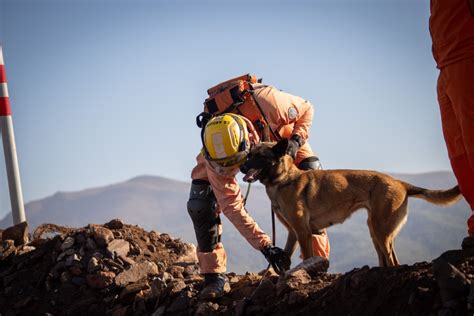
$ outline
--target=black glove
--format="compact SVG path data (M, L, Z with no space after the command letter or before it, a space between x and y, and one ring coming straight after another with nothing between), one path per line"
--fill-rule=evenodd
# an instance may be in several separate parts
M289 154L294 160L296 157L296 155L299 149L303 144L303 141L300 136L295 134L288 140L287 154Z
M261 251L264 255L267 260L272 266L276 273L281 274L282 274L289 269L291 264L291 260L290 258L284 250L278 247L274 246L268 246Z

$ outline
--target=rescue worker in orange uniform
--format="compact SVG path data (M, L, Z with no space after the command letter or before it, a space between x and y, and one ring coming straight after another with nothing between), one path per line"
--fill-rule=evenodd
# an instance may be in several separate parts
M277 272L288 270L290 263L289 258L283 250L272 245L272 241L246 211L240 187L235 177L251 146L259 142L263 136L258 127L259 123L250 121L254 114L262 114L268 124L268 130L272 135L270 139L283 138L290 139L290 154L294 155L296 165L301 169L321 169L319 159L315 156L307 140L313 117L313 107L311 103L299 97L278 90L271 86L256 83L251 85L252 95L258 107L244 114L237 108L230 113L212 118L206 125L203 131L203 150L197 157L197 164L192 171L192 183L188 205L188 210L193 222L198 245L197 253L201 271L205 278L205 286L201 293L201 298L212 298L222 296L226 291L226 253L220 239L222 228L218 213L223 212L248 242L257 250L261 251ZM330 249L329 242L325 230L313 236L313 254L328 258ZM254 110L262 113L253 113Z
M438 101L440 106L443 132L452 168L458 182L461 192L471 208L472 213L467 222L469 235L474 237L474 0L431 0L431 15L429 25L433 44L432 49L434 58L440 71L437 86Z

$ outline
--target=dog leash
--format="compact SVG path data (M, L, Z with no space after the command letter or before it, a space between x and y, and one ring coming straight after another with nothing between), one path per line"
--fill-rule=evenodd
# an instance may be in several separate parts
M245 207L250 191L251 187L251 183L249 181L246 194L244 198L244 205Z
M272 228L272 245L274 246L276 243L276 238L275 219L275 214L273 210L271 210ZM251 183L248 184L248 185L246 194L244 198L244 206L246 205L249 195L251 187ZM267 274L271 266L269 263L257 287L258 288L262 283L266 274Z

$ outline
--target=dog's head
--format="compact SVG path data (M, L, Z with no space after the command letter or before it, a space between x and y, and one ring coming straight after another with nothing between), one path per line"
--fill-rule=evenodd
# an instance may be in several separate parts
M279 176L282 172L287 171L287 159L289 164L293 164L293 159L288 155L286 155L288 148L288 139L283 139L276 143L263 142L256 145L249 153L245 162L240 167L240 171L245 174L243 180L247 182L252 183L258 180L264 184L270 183L274 179L279 178Z

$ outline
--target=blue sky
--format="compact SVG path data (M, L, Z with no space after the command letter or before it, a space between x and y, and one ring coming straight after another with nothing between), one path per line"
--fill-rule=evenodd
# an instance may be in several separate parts
M315 107L315 116L309 141L326 168L349 168L412 173L450 169L442 133L435 89L438 72L431 54L431 42L428 29L429 0L327 1L104 1L52 1L0 0L0 41L3 47L25 202L45 197L58 191L71 191L118 182L142 174L157 175L187 181L200 145L199 132L194 117L201 111L207 88L228 78L250 72L259 75L267 83L311 101ZM0 217L10 211L4 159L0 156Z

